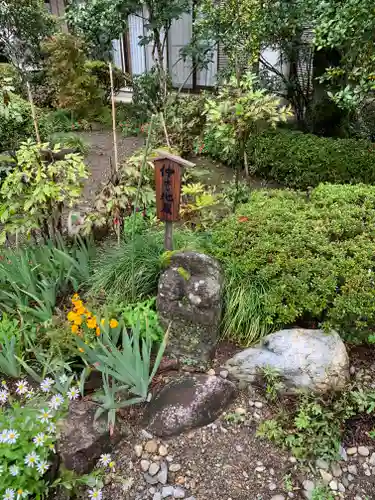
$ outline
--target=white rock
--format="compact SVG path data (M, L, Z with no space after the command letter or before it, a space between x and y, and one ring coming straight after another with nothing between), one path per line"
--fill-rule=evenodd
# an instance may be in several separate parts
M326 485L330 483L332 481L333 477L330 473L322 469L319 470L319 471L322 478L323 483Z
M170 496L173 496L173 492L174 490L172 486L166 486L162 488L161 494L162 498L166 498Z
M162 498L162 494L160 492L156 492L153 497L153 500L161 500Z
M254 404L255 407L259 409L263 408L263 403L258 401L257 400Z
M143 452L143 448L142 445L136 445L134 446L134 450L135 452L137 457L139 458L141 457Z
M346 449L347 455L351 456L356 454L357 452L357 447L351 447Z
M185 498L185 492L182 488L178 487L175 487L173 491L173 497L176 498Z
M214 369L210 369L207 371L207 375L214 376L216 373Z
M347 478L349 481L353 481L354 480L354 476L352 474L348 474Z
M317 468L320 469L327 470L328 472L329 467L329 463L326 461L322 459L317 459L315 463Z
M357 470L357 466L355 465L348 465L348 472L353 475L357 475L358 474Z
M243 447L239 445L236 445L235 448L237 452L241 452L243 451Z
M341 477L342 475L342 470L339 464L335 463L332 463L331 467L332 473L334 477Z
M150 466L150 462L151 461L143 459L145 460L141 460L140 465L143 472L147 472Z
M332 480L329 484L330 489L334 491L337 491L338 489L338 484L336 480Z
M349 377L349 359L344 343L337 332L332 331L328 334L321 330L311 329L294 328L276 332L264 337L258 345L240 352L230 359L225 366L231 376L249 384L255 382L260 368L271 367L279 371L284 382L286 390L290 392L299 389L310 389L316 392L324 393L330 391L344 388Z
M226 370L221 370L220 373L219 373L222 378L227 378L228 376L228 371Z
M375 465L375 453L372 453L372 454L369 460L369 464L371 465Z
M368 448L365 446L359 446L358 449L358 454L365 457L369 456L370 452Z
M338 486L338 490L343 493L345 492L345 486L341 483L339 483Z
M172 472L179 472L177 471L181 470L181 466L180 464L176 464L172 463L169 467L169 471Z
M158 472L160 468L160 465L157 463L153 462L149 467L149 469L148 471L151 476L155 476Z
M270 491L274 491L277 487L278 486L274 483L270 483L269 485L269 489Z
M297 460L295 457L291 456L289 459L290 462L294 464L298 461Z
M158 448L157 442L154 440L150 440L148 441L147 441L144 447L145 451L152 454L156 453Z
M158 451L159 455L163 457L168 455L168 451L166 446L164 445L160 445Z
M368 469L366 469L365 472L364 472L366 476L371 476L371 471Z
M235 409L235 414L240 416L245 415L246 415L247 412L245 408L239 407Z
M315 487L315 486L314 482L309 480L310 479L306 479L302 484L304 490L309 491L313 491Z
M266 469L266 467L262 466L258 466L260 467L256 467L255 470L257 472L264 472Z
M149 440L153 439L153 435L151 433L144 429L143 428L140 432L141 438Z
M275 495L270 499L273 500L285 500L285 496L281 495Z

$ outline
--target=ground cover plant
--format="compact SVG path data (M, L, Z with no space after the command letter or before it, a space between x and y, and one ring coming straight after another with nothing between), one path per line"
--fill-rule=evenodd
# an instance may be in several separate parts
M239 342L250 343L256 340L263 332L298 323L316 327L320 325L336 328L343 338L358 342L371 338L372 324L374 313L373 260L374 216L375 192L373 187L364 185L346 186L323 184L310 193L310 197L290 191L260 191L252 193L250 203L239 208L236 214L220 222L213 230L211 252L224 264L226 275L226 309L223 325L223 333Z

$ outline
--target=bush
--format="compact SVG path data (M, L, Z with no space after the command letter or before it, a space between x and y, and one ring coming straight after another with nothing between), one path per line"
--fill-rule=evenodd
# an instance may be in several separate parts
M103 61L87 61L85 64L85 68L91 76L96 78L99 86L103 90L104 102L106 105L110 100L111 94L110 77L109 72L109 68L107 63ZM130 76L123 73L120 69L113 65L113 76L114 90L115 96L124 87L130 82Z
M0 151L13 150L17 148L20 143L28 137L35 136L33 124L31 117L31 111L30 104L25 100L13 93L8 93L10 100L6 110L2 113L0 109Z
M79 116L84 116L101 106L103 96L96 77L90 74L86 67L87 60L84 52L85 48L84 43L81 39L69 34L62 33L53 37L44 43L44 49L47 55L46 65L47 65L48 84L56 89L56 93L55 106L62 108L67 109Z
M250 203L239 208L236 214L220 222L213 231L211 253L224 264L226 276L226 308L223 325L224 334L245 344L255 341L264 332L292 325L334 327L345 339L355 342L372 339L371 333L375 319L375 269L374 265L375 221L375 187L361 185L351 186L322 184L311 193L310 199L292 191L262 191L254 192Z
M249 159L253 161L254 169L257 174L265 178L273 180L283 185L299 189L304 189L317 186L320 182L341 183L358 183L373 184L375 180L375 149L373 144L365 140L345 139L336 139L319 137L309 134L295 133L288 131L277 131L277 132L263 134L250 139L248 146Z

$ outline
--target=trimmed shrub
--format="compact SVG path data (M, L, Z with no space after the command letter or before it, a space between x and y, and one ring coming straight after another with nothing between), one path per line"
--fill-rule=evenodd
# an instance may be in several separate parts
M96 78L99 86L103 92L104 103L108 103L110 99L111 93L110 81L109 68L107 63L103 61L87 61L85 64L85 68L91 76ZM130 76L123 73L120 69L115 66L113 66L112 74L113 72L114 93L118 94L121 89L130 83Z
M251 139L248 144L249 161L253 163L255 173L260 176L277 182L283 185L299 189L304 189L317 186L320 182L341 183L358 183L373 184L375 180L375 147L371 142L364 140L323 138L310 134L306 134L284 130L262 134Z
M223 325L224 334L244 344L250 344L267 332L291 325L334 327L345 339L355 342L371 340L375 314L375 187L360 185L352 186L322 184L312 192L309 198L291 191L260 191L254 192L250 203L240 207L236 214L218 223L213 232L211 253L223 263L226 275L226 308Z

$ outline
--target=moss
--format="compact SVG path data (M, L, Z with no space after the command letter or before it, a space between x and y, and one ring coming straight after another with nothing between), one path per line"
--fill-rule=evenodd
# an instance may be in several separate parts
M181 277L182 276L186 281L190 280L191 276L191 274L184 268L180 266L181 267L178 267L177 271Z

